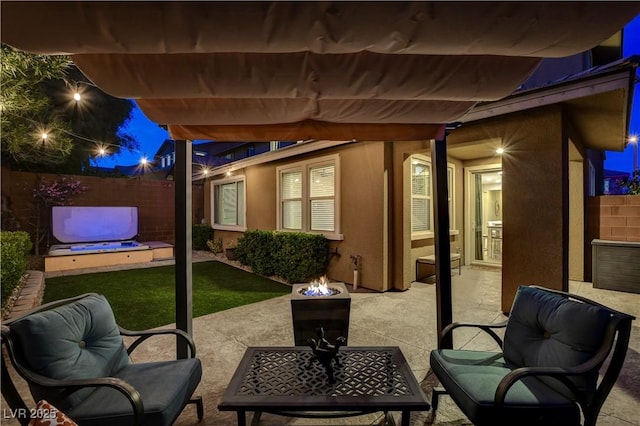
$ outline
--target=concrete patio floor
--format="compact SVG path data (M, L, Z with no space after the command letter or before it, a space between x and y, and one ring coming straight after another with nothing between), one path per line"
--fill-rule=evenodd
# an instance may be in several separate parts
M203 379L196 393L204 398L205 417L201 423L197 421L194 406L187 406L175 425L236 425L235 412L218 412L217 405L247 346L291 346L293 342L289 296L276 298L193 319L194 338L203 367ZM429 369L429 351L436 347L436 317L435 284L413 283L412 288L404 292L375 293L359 291L350 293L352 298L349 346L399 346L428 397L435 380ZM452 276L454 321L479 322L488 323L501 321L505 318L500 311L500 272L472 267L463 267L461 276ZM613 426L640 425L640 323L635 321L630 346L622 373L602 409L598 422L599 426ZM615 309L640 317L640 295L598 289L594 289L590 283L570 282L570 291L598 301ZM263 414L259 425L384 425L382 412L358 417L322 420L292 418ZM434 423L430 412L413 413L411 425L466 425L470 423L448 397L443 397ZM157 338L141 345L133 354L133 362L170 359L175 356L175 339ZM474 330L464 329L454 333L454 347L459 348L496 350L495 342ZM395 413L398 424L400 414Z
M203 363L203 379L197 393L203 396L205 407L204 425L236 425L236 415L232 412L219 412L216 407L247 346L288 346L293 344L293 336L289 296L284 296L194 319L194 336L198 353ZM349 340L350 346L399 346L428 397L435 378L429 372L429 351L436 347L436 317L435 284L414 283L409 291L379 293L351 292L352 301ZM481 322L501 322L505 317L500 311L500 272L469 267L464 267L461 276L452 277L454 321ZM621 376L602 409L598 424L602 426L640 425L640 325L635 321L629 351ZM589 283L571 282L570 290L632 315L640 316L640 295L596 289ZM300 419L263 414L260 423L265 426L288 425L381 425L384 419L380 413L357 417L328 420ZM430 413L413 413L411 424L461 425L470 424L448 397L444 397L433 424ZM495 342L484 335L472 330L459 330L454 335L454 347L461 348L496 350ZM134 361L173 356L173 350L168 343L157 340L135 356ZM193 407L187 407L176 423L176 425L198 425Z

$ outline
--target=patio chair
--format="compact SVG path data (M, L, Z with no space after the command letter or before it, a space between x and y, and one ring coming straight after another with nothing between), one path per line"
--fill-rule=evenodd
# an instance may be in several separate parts
M628 347L633 316L618 312L583 297L563 292L532 286L521 286L516 295L508 321L497 325L451 324L443 330L443 336L460 327L477 327L490 335L502 348L501 352L444 349L432 351L430 357L431 368L443 386L433 390L432 404L435 416L439 395L448 394L474 425L557 425L567 426L580 424L582 414L586 426L595 425L600 409L619 375ZM504 342L493 328L505 328Z
M188 403L196 404L198 418L203 419L202 397L191 398L201 379L202 371L200 360L195 357L195 346L190 336L181 330L150 330L134 332L123 329L117 325L110 305L104 296L92 293L42 305L23 316L6 322L1 327L2 344L15 371L26 380L35 401L46 400L81 425L171 425ZM128 357L137 346L151 336L173 334L188 341L192 358L133 364ZM23 425L28 423L30 412L11 379L5 357L2 357L2 393L14 413L26 414L18 418ZM122 335L138 337L127 349L124 344Z

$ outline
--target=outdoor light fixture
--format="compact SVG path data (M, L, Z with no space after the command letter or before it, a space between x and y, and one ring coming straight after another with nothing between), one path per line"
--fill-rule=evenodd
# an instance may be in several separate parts
M504 153L505 152L504 148L500 147L498 148L497 148L495 152L500 155Z
M633 171L639 170L638 169L638 155L639 157L638 150L638 136L636 135L632 135L628 138L628 142L632 144L634 152L633 157Z

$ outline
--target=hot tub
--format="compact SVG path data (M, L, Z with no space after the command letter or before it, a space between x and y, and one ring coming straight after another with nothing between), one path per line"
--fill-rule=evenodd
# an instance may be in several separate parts
M145 250L149 249L149 245L142 244L135 241L123 241L121 242L105 242L76 244L61 244L51 246L48 254L51 256L57 256L72 255L96 253L108 252L125 251Z

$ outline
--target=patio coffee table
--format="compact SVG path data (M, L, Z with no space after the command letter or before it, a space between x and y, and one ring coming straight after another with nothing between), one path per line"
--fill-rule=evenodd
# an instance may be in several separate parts
M346 417L381 411L385 413L393 425L393 418L388 412L402 411L402 426L409 426L411 411L425 411L430 409L425 396L408 365L399 347L341 347L337 356L338 364L334 366L335 383L331 384L324 368L318 361L312 361L313 353L309 347L299 346L295 347L248 347L218 406L220 411L237 411L238 425L246 426L246 411L255 411L252 424L258 424L261 412L297 417Z

